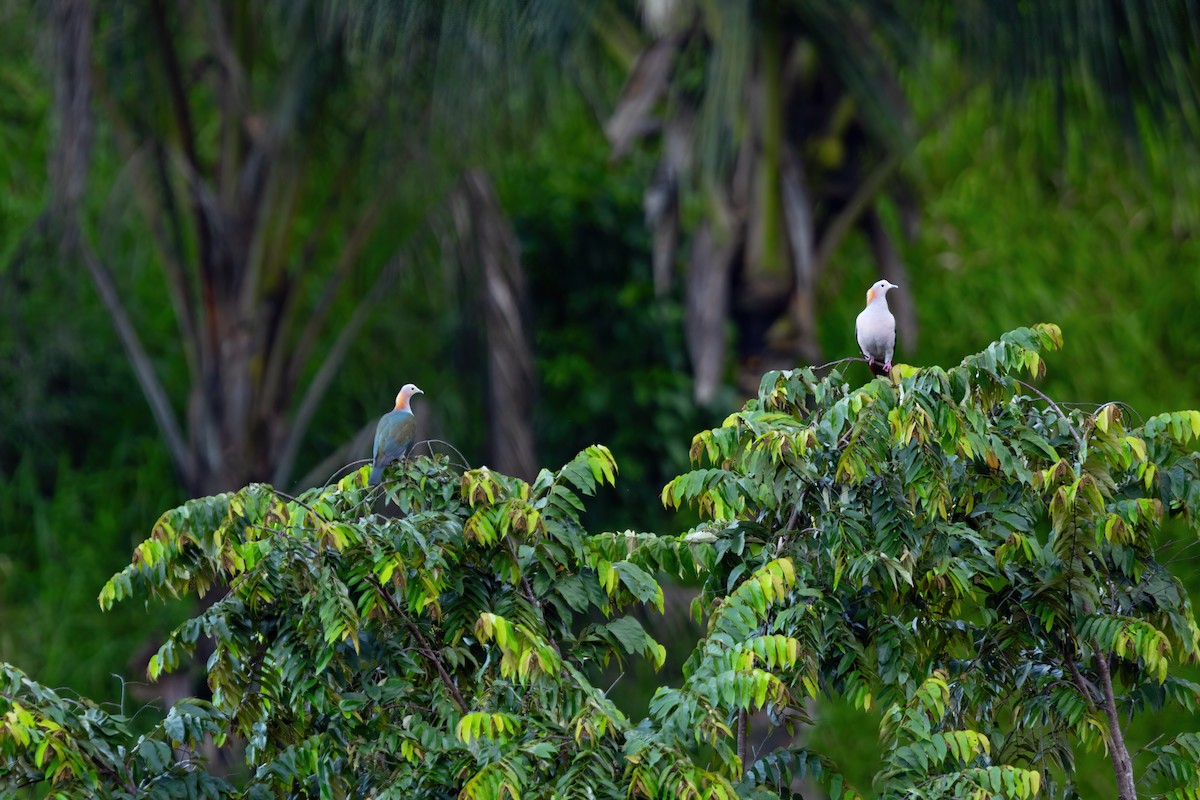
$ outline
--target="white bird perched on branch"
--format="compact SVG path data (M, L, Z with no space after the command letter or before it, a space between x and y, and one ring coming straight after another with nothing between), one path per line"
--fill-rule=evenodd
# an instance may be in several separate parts
M895 319L888 306L886 295L889 289L899 288L886 280L880 280L871 286L866 295L867 303L865 309L856 318L856 339L863 354L867 359L869 368L876 375L889 375L891 370L896 337L896 326Z

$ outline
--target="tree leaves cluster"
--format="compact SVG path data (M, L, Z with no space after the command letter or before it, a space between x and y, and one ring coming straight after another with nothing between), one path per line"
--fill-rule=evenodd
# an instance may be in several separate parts
M879 797L1073 797L1074 754L1080 746L1107 750L1122 798L1135 798L1138 786L1124 732L1129 716L1170 707L1194 712L1200 689L1177 672L1200 651L1200 634L1185 590L1156 555L1161 525L1173 517L1194 528L1200 501L1200 412L1165 413L1134 426L1116 403L1085 413L1058 404L1018 378L1044 372L1044 353L1062 343L1055 325L1016 329L951 369L898 367L894 375L853 389L838 371L819 379L810 369L767 373L757 398L692 443L696 468L663 488L665 504L698 506L706 521L683 534L585 531L582 498L616 479L616 465L606 448L590 446L562 468L526 482L482 468L458 473L443 458L419 458L392 469L384 485L388 506L365 488L365 470L293 498L262 484L188 503L163 515L128 567L103 587L102 607L133 597L171 599L229 586L228 593L172 633L149 663L152 678L176 668L208 638L211 700L180 703L152 731L135 737L127 720L45 689L7 666L0 698L0 749L9 786L44 782L64 796L345 797L509 797L758 798L796 796L798 780L816 780L835 798L860 798L829 754L793 745L757 752L762 733L806 725L813 699L838 698L878 712L882 758L872 788ZM660 577L700 583L693 610L706 624L678 685L658 688L644 720L631 721L597 683L598 667L638 655L661 667L666 652L628 612L640 604L664 609ZM1165 797L1194 797L1200 789L1196 733L1154 744L1141 780ZM248 777L240 788L199 768L204 743L243 740Z
M809 369L766 374L757 400L693 442L693 458L713 464L679 477L663 490L665 503L693 503L720 525L736 525L754 536L758 555L739 566L739 575L767 560L790 557L811 600L772 623L770 630L799 638L813 663L819 693L885 709L880 735L888 755L874 787L882 796L1030 796L1043 788L1052 796L1070 796L1074 746L1106 747L1122 798L1135 796L1132 764L1122 731L1130 714L1172 706L1194 712L1200 687L1174 673L1178 664L1196 660L1200 638L1187 593L1156 555L1158 533L1166 518L1178 518L1196 530L1198 460L1192 447L1200 429L1200 413L1161 414L1134 427L1118 403L1087 413L1065 409L1016 377L1044 372L1043 352L1062 344L1057 326L1015 330L952 369L899 367L895 382L878 380L852 390L836 372L820 380ZM921 701L935 675L949 687L948 702ZM1187 749L1185 736L1152 751L1169 756Z

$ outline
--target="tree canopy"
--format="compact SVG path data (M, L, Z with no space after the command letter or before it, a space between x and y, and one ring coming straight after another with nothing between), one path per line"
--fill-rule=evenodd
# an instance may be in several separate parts
M122 717L43 687L8 665L0 691L0 749L8 788L44 782L65 796L342 797L794 797L794 780L815 779L835 798L863 796L842 777L834 754L785 745L760 752L755 743L773 729L793 730L808 723L810 698L837 697L879 711L882 754L871 789L879 797L1071 797L1077 748L1106 748L1123 800L1143 786L1176 798L1200 793L1200 736L1188 733L1149 746L1150 759L1136 775L1124 731L1132 715L1167 708L1195 711L1200 689L1177 671L1200 651L1200 636L1186 592L1157 554L1162 526L1179 519L1195 536L1200 499L1200 411L1163 414L1135 423L1118 403L1083 411L1056 402L1017 376L1039 377L1062 336L1053 324L1018 329L952 368L899 366L893 377L853 387L842 372L801 369L765 374L757 397L691 444L695 468L662 489L664 504L697 506L705 521L684 533L586 531L583 498L618 478L608 449L592 445L557 471L543 470L530 482L425 456L390 469L382 499L367 490L365 469L294 498L263 484L189 502L167 513L100 595L102 608L132 598L171 600L229 585L228 593L176 629L149 662L151 678L172 670L207 635L215 644L207 665L211 701L183 700L142 736ZM681 685L659 687L643 720L627 718L598 682L600 665L639 657L661 667L666 652L629 612L642 605L663 611L663 576L696 582L705 635L686 659ZM218 742L244 740L245 784L205 771L199 757L208 736Z

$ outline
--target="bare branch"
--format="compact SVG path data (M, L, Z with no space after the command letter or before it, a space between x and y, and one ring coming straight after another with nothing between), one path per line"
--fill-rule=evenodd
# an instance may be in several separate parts
M400 273L408 262L398 254L385 265L347 323L341 330L320 368L305 392L282 447L272 481L277 485L284 483L293 468L300 444L319 405L341 366L350 347L381 297L386 294L387 287Z
M368 124L358 131L331 184L334 188L325 199L295 259L268 275L278 285L274 294L277 307L272 316L272 327L267 333L267 345L257 411L260 415L276 407L291 388L306 363L327 319L328 313L340 287L357 266L361 250L373 231L383 207L396 182L385 178L377 181L378 191L363 213L342 252L331 276L319 294L319 304L300 337L301 344L288 349L295 340L290 333L299 314L301 294L294 287L311 271L319 243L325 240L339 210L344 208L344 190L361 164L366 135L382 117L384 107L383 103L373 113ZM264 254L252 253L255 275L242 286L241 304L244 314L250 317L252 301L259 295ZM286 207L291 208L298 200L301 182L292 174ZM281 254L288 252L289 243L282 238L275 245L274 252ZM281 233L291 233L292 226L279 225ZM281 258L276 264L286 264Z
M178 325L190 376L195 384L203 357L201 337L196 334L194 298L183 255L183 234L179 211L171 185L164 152L159 141L150 145L153 154L154 182L158 187L160 198L156 203L150 179L140 165L142 155L131 151L130 160L136 182L142 186L142 190L136 193L139 204L157 243L161 257L161 266ZM160 206L165 212L169 229L169 237L159 213Z
M666 36L654 42L639 55L612 116L604 125L604 132L611 145L611 159L616 160L626 154L636 140L647 134L658 130L659 125L650 115L666 91L677 51L680 44L680 36Z
M167 20L167 12L162 0L150 0L151 15L166 75L168 89L186 164L185 172L191 192L191 210L194 218L199 252L198 264L208 336L212 338L206 345L214 356L219 349L216 342L217 330L215 284L211 220L199 192L202 172L196 145L195 129L183 79L182 69ZM202 370L212 369L211 364L205 368L202 361Z
M293 381L306 364L317 341L324 328L341 287L359 265L362 251L379 222L386 192L381 191L372 200L360 217L341 252L333 271L322 288L317 306L311 314L289 360L287 373Z
M748 716L747 709L738 709L737 716L736 743L737 747L737 753L741 769L745 769L747 760Z
M186 486L191 480L194 468L187 445L165 390L155 371L123 304L111 273L87 243L81 241L80 248L83 259L128 356L139 384L150 406L153 415L166 441L174 463Z
M894 150L884 157L862 181L848 202L827 226L816 251L816 268L819 275L843 240L863 214L872 204L880 192L916 144L949 119L953 110L967 97L974 86L969 86L957 94L916 132L906 147Z
M182 70L166 18L166 9L162 0L150 0L151 13L171 95L171 100L177 123L185 156L194 170L199 171L199 165L193 123L182 76Z
M167 444L176 468L186 482L191 475L192 467L189 451L165 390L159 379L124 306L112 275L83 236L78 212L87 174L92 129L90 108L92 84L89 60L91 42L92 6L85 0L58 0L54 9L58 61L55 90L59 130L51 166L55 193L55 210L64 229L68 249L80 254L125 349L136 377ZM180 316L181 330L186 331L187 316Z
M1066 666L1074 684L1083 696L1090 710L1095 711L1096 707L1092 691L1095 687L1083 676L1074 657L1068 647L1067 643L1059 640L1059 646ZM1101 694L1097 689L1096 691L1097 696Z
M1063 420L1067 425L1069 431L1079 447L1081 452L1084 447L1084 443L1082 437L1076 430L1070 419L1056 402L1035 387L1019 379L1013 378L1014 382L1025 388L1036 395L1047 403Z
M815 267L816 274L820 274L828 264L833 254L853 227L870 206L900 165L906 152L894 151L883 158L862 181L851 198L826 227L824 234L821 238L816 250Z
M231 200L237 183L237 165L244 141L242 126L246 113L246 99L249 90L247 78L232 41L225 15L227 5L209 0L207 5L209 24L212 35L211 39L217 60L221 67L220 74L221 85L218 94L222 104L221 119L221 156L217 171L223 196L227 202Z
M1094 657L1103 699L1103 707L1109 726L1109 752L1117 783L1119 800L1136 800L1136 788L1133 775L1132 761L1120 726L1120 722L1107 654L1100 649L1097 642L1093 641Z
M106 110L116 142L133 178L134 196L153 234L161 259L160 263L184 347L185 357L193 385L199 382L200 365L208 360L207 339L198 333L196 317L197 309L186 259L184 224L173 188L165 143L152 137L143 148L137 132L129 127L103 83L96 85L96 99Z
M236 188L233 202L222 200L225 206L233 209L229 216L232 230L224 238L227 242L231 237L238 240L234 246L237 255L233 257L240 265L231 276L230 284L231 296L236 293L237 301L235 306L242 321L254 320L265 259L268 254L274 255L267 241L273 222L286 228L288 215L294 212L297 182L294 178L289 182L279 176L273 156L275 151L269 134L252 146L233 182ZM283 191L290 191L285 200L277 202ZM224 219L218 210L214 217ZM230 192L222 186L221 193Z
M788 242L791 246L793 270L795 279L791 304L791 313L797 329L800 356L811 363L821 359L821 350L816 329L816 287L819 265L815 257L814 225L811 200L803 172L803 161L791 145L784 147L780 180L781 198Z
M91 97L93 84L90 65L93 13L92 5L86 0L56 0L53 9L55 56L55 75L54 94L56 131L49 167L54 213L61 218L74 220L84 191L89 170L92 139Z
M694 396L698 403L706 404L712 400L722 380L726 347L725 336L725 321L728 314L730 273L733 265L733 260L741 245L741 232L724 242L718 242L712 230L712 223L705 221L693 237L685 306L685 332L694 375Z
M374 586L387 605L402 619L417 642L418 649L435 668L443 683L447 688L456 704L463 714L469 713L470 709L459 690L442 663L437 651L433 650L429 643L422 634L420 629L396 602L389 592L373 577L369 577L368 581Z
M353 461L347 461L352 455L368 451L377 421L371 420L304 475L295 485L295 489L302 489L321 484L326 484L333 480L344 467L352 464L357 467L371 459L360 459Z

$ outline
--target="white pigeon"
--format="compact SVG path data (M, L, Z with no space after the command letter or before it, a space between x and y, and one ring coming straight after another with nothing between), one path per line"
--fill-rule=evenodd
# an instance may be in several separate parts
M856 337L860 348L872 372L877 375L887 375L891 372L896 335L895 319L888 306L886 295L889 289L899 288L886 280L880 280L871 286L866 295L867 303L865 309L856 318Z

